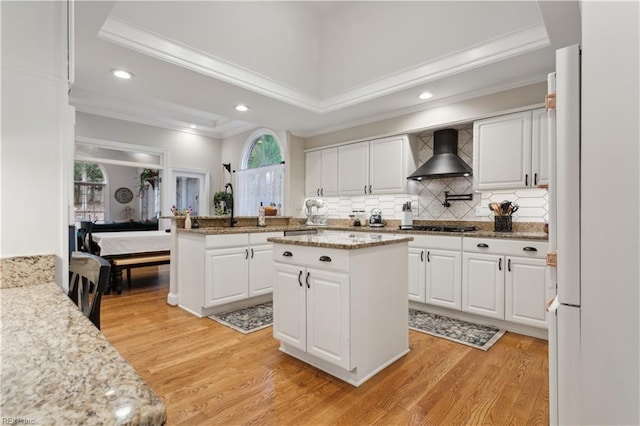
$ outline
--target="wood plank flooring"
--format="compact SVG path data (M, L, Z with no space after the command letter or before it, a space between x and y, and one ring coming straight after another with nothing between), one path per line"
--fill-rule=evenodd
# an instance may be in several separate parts
M137 371L167 405L168 425L401 425L414 424L437 425L517 425L521 424L548 425L548 369L546 341L508 332L487 352L410 330L410 353L362 385L356 388L280 352L270 327L245 336L206 318L200 319L180 309L166 305L169 275L167 267L150 267L132 270L133 290L124 290L122 295L107 295L102 300L102 331L116 349Z

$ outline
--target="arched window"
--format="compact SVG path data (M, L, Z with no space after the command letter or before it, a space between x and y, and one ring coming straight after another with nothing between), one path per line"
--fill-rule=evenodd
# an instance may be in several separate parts
M104 222L105 216L105 197L107 180L105 171L99 164L89 162L75 161L74 166L74 194L75 222L85 221L100 222Z
M236 212L237 216L256 216L261 203L265 206L272 205L277 206L280 214L282 214L284 193L284 164L281 147L276 135L268 130L261 130L250 137L245 146L241 169L236 172L236 182L237 190L236 201L237 205Z

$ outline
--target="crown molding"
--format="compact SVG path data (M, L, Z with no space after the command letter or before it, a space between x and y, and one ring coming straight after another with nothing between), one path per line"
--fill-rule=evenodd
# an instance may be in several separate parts
M459 73L549 46L550 42L544 24L524 29L456 53L406 69L366 83L325 99L307 95L287 85L222 59L191 48L114 17L108 17L97 35L102 39L225 82L311 112L322 114L338 110L451 75Z

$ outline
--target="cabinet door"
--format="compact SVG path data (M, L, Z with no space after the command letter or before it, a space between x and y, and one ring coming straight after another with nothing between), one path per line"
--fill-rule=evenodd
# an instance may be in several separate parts
M549 178L549 152L547 126L547 112L545 108L541 108L532 111L532 168L533 178L531 182L531 187L536 187L542 184L548 184Z
M304 276L304 269L293 265L275 263L274 271L273 314L273 334L275 338L305 352L306 348L306 289L303 284Z
M329 148L321 151L321 175L320 196L336 196L338 193L338 148Z
M320 196L320 189L322 185L322 151L314 151L305 153L305 195L308 197L313 197Z
M504 319L504 276L505 262L503 256L486 254L470 253L464 252L463 257L462 288L462 311L499 319Z
M247 247L235 248L206 250L205 255L205 307L210 307L248 298L248 257L249 251Z
M521 112L474 122L473 173L475 190L489 190L527 188L532 180L531 171L531 111Z
M546 312L546 261L541 259L535 259L515 257L508 257L505 284L505 320L547 329Z
M405 159L405 151L408 147L405 138L398 136L371 141L369 146L370 152L370 181L372 194L397 193L405 193L407 186Z
M363 195L369 193L369 142L362 142L338 147L338 191L339 195Z
M408 298L415 301L425 303L425 250L421 248L409 247L409 257L408 266L409 264L408 283L409 291Z
M350 359L350 317L349 276L345 273L335 273L312 268L308 268L304 280L306 286L308 282L307 293L307 353L317 357L347 370L351 370Z
M433 250L427 250L426 285L426 303L446 307L451 309L460 310L462 306L461 285L461 253L453 251Z
M249 277L249 297L257 296L263 294L271 293L273 288L273 244L250 246Z

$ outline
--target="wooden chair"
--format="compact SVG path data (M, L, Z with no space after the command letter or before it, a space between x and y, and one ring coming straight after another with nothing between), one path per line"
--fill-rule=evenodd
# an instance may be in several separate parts
M100 255L100 249L98 245L93 241L92 236L93 226L93 222L89 221L81 221L79 231L80 235L79 250L85 252L90 253L96 255Z
M111 265L108 261L98 256L88 253L75 251L72 254L69 267L70 278L68 295L78 306L81 310L94 324L100 330L100 314L101 298L109 282Z

